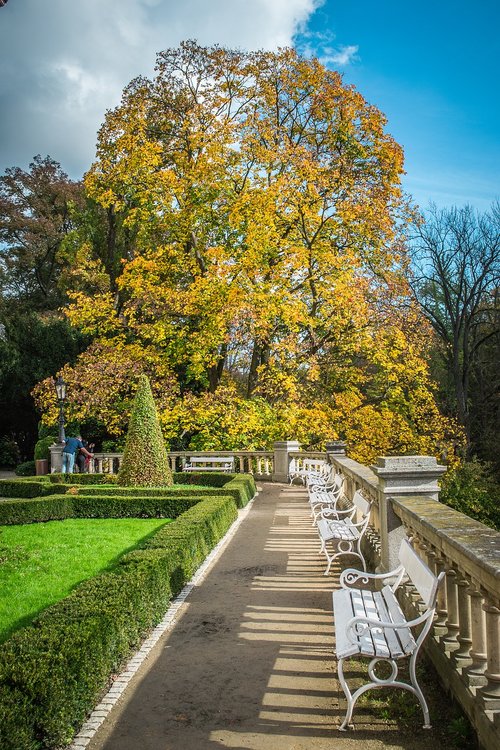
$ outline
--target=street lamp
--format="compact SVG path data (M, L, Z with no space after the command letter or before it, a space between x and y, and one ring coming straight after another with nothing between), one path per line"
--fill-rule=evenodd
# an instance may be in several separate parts
M55 387L60 409L58 422L59 428L59 443L62 444L65 442L65 432L64 427L65 423L64 416L64 405L66 398L66 384L64 380L61 375L59 375L55 384Z

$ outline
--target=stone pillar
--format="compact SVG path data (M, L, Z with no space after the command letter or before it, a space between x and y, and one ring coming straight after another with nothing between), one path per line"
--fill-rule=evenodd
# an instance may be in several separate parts
M439 493L438 480L447 468L438 464L434 456L394 456L379 458L376 466L371 467L378 478L379 511L381 544L381 570L386 572L399 566L398 552L401 541L405 535L404 528L392 508L391 498L400 496L423 496L431 500L437 501Z
M288 482L290 458L288 453L300 451L300 443L297 441L278 441L273 444L274 456L274 461L272 479L273 482Z
M326 443L327 463L332 463L332 458L342 456L346 456L347 443L340 440L334 441L327 441Z
M62 468L62 455L63 445L60 443L55 443L49 447L50 453L50 473L60 473Z

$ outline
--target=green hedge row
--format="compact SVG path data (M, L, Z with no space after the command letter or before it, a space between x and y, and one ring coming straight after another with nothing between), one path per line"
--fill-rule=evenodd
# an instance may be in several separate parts
M52 473L46 476L46 480L53 484L73 484L94 485L112 483L114 484L117 480L117 475L107 473L105 474L101 473L89 474L85 473L81 474L77 473L72 474L60 473Z
M113 497L106 494L96 495L55 495L39 498L6 500L0 503L0 525L24 524L72 518L175 518L207 497L200 494L194 494L194 489L188 496L146 497L138 492L132 497ZM221 496L220 490L217 496Z
M29 478L29 480L25 479L13 480L0 480L0 497L15 498L32 498L42 496L50 486L47 482L42 482L34 480L34 478Z
M136 488L124 488L112 486L103 489L102 485L110 476L105 474L59 475L49 475L58 478L63 477L64 481L53 484L47 481L9 480L0 480L0 497L17 498L34 498L48 495L65 494L68 490L70 484L79 488L79 494L105 494L109 496L114 495L139 495L143 497L179 497L183 494L192 494L208 496L213 495L218 495L216 488L224 488L224 494L229 494L234 497L238 507L243 508L255 494L256 490L254 479L251 475L243 474L232 475L215 473L211 474L195 473L197 474L178 473L174 474L175 488L145 488L138 492ZM93 482L73 481L77 478L83 481L86 477L92 477ZM196 486L202 484L209 485L215 489L209 489Z
M203 500L148 539L142 548L126 554L113 569L83 583L68 597L44 611L31 625L17 632L2 645L0 657L0 747L4 750L45 750L58 747L69 742L108 684L110 675L115 672L152 627L161 619L172 596L178 592L236 518L237 512L233 497L222 497ZM57 498L60 503L69 502L69 496Z

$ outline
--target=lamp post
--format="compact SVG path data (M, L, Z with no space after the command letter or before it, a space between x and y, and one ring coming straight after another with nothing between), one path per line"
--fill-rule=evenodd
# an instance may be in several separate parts
M55 384L56 393L59 403L59 417L58 421L59 431L59 443L62 445L65 441L65 432L64 427L65 423L64 416L64 406L66 398L66 384L64 380L61 375L59 375Z

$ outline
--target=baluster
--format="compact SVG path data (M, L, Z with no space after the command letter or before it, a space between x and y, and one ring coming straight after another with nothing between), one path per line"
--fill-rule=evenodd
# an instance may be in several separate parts
M269 458L267 457L265 457L264 461L265 475L267 476L271 473L270 470L270 465Z
M486 682L484 675L487 665L486 628L486 617L483 607L483 597L479 587L472 583L469 592L471 599L471 629L472 647L470 653L473 662L463 671L467 678L468 683L471 687L484 685Z
M459 644L459 648L453 652L452 658L455 664L458 668L470 665L472 661L470 654L472 644L471 629L471 605L469 591L470 581L461 574L457 576L458 619L459 621L459 632L457 638Z
M459 630L458 607L457 578L457 572L447 563L446 570L446 583L447 613L446 628L447 626L447 634L441 639L446 651L452 651L459 646L457 638Z
M425 539L418 534L415 534L412 544L420 558L427 564L429 564L429 546ZM412 598L414 602L418 603L418 608L421 612L425 611L426 607L422 600L418 592L414 587L412 594Z
M487 667L484 675L487 681L485 685L479 689L477 694L480 698L483 704L485 710L489 710L496 711L500 709L500 609L497 603L493 603L486 598L483 608L486 614L486 634L487 656Z
M98 473L103 473L103 459L104 458L100 457L97 459L98 469Z
M241 455L237 458L239 458L239 469L240 473L246 473L245 470L245 457Z
M436 604L436 617L433 626L435 636L438 638L445 635L447 631L446 623L447 615L446 585L441 585L438 590ZM434 548L430 554L431 569L437 577L445 568L445 561Z

